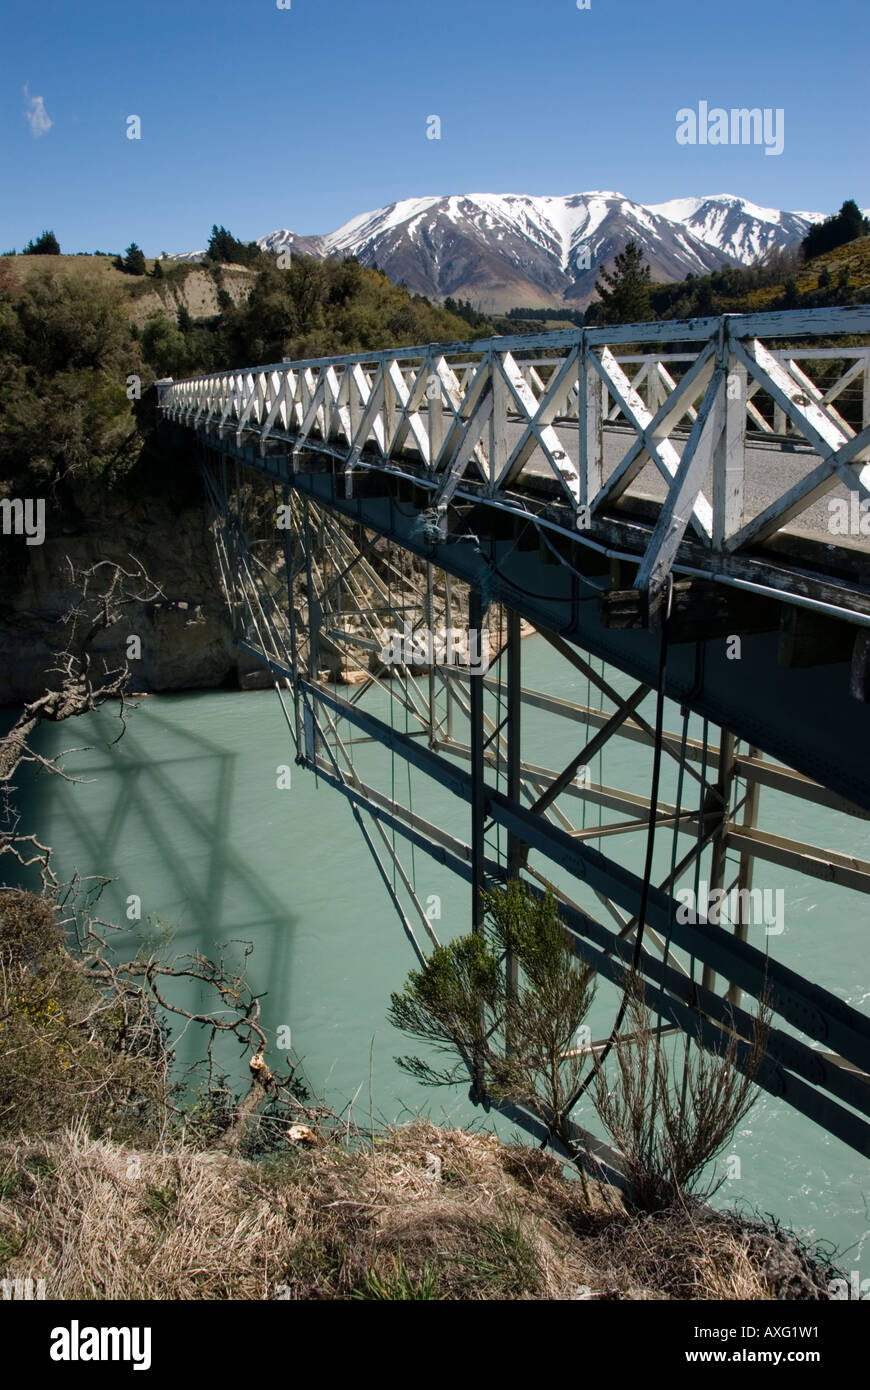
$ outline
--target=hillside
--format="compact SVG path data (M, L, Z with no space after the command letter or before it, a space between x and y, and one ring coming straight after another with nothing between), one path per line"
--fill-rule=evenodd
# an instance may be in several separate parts
M654 284L651 288L650 302L655 318L678 319L701 315L845 306L870 303L870 236L864 236L806 261L794 250L769 257L765 263L749 268L728 268L704 277L691 277L677 285Z
M245 680L221 593L196 457L189 449L175 453L166 437L158 442L154 379L280 359L468 337L467 323L351 261L324 264L299 258L284 272L268 256L260 269L223 264L167 266L162 277L124 274L113 267L111 257L29 255L0 257L0 496L47 497L45 544L0 547L0 705L36 698L44 691L47 654L64 649L64 617L74 599L68 563L83 571L97 556L124 565L132 552L162 589L165 600L131 609L131 617L150 638L142 685L153 690L214 687L229 679Z
M115 268L113 255L62 254L58 255L15 255L2 258L10 284L29 289L39 282L54 278L60 285L84 284L118 293L131 323L142 329L150 314L159 314L173 318L182 307L195 319L209 318L220 314L219 287L228 293L234 304L242 303L249 295L256 273L244 266L223 266L220 287L207 269L198 264L161 262L161 278L153 278L154 258L146 258L148 276L132 276Z
M22 483L37 491L62 485L77 490L88 480L114 484L130 472L149 445L155 422L149 388L155 378L218 370L233 365L468 337L468 323L350 259L323 263L297 256L288 270L279 269L273 257L263 256L257 266L159 263L159 274L129 275L114 268L111 256L3 255L0 260L0 475L8 488Z
M520 1144L501 1144L494 1135L440 1127L422 1120L383 1131L370 1143L347 1144L322 1132L265 1160L253 1161L175 1141L141 1148L74 1129L0 1144L0 1278L45 1280L46 1298L71 1299L477 1301L504 1300L820 1300L828 1297L829 1280L840 1272L788 1233L765 1224L688 1206L656 1215L632 1215L606 1187L589 1202L553 1156Z

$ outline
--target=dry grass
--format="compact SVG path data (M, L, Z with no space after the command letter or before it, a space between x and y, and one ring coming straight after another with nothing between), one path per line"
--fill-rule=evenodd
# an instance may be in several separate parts
M64 280L91 279L98 278L101 283L124 288L132 282L133 278L114 268L112 255L96 256L84 254L40 255L19 255L8 257L8 263L13 280L20 284L44 277L49 272ZM149 271L154 261L149 261L148 265Z
M767 1275L771 1268L797 1270L797 1255L768 1231L762 1242L747 1225L687 1209L641 1218L628 1215L609 1190L593 1188L591 1204L552 1156L520 1146L503 1145L492 1135L444 1130L422 1121L386 1132L370 1150L324 1139L257 1163L181 1147L137 1152L73 1128L43 1142L0 1146L0 1278L44 1278L49 1299L181 1299L368 1298L379 1299L774 1298L782 1295ZM806 1268L787 1296L814 1297Z

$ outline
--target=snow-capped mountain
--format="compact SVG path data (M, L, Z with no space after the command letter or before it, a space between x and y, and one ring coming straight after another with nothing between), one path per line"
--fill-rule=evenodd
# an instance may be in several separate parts
M689 274L704 274L730 263L747 264L771 248L796 244L824 214L770 210L730 194L680 199L645 207L616 192L598 191L565 196L467 194L407 199L356 217L334 232L321 236L301 236L282 228L259 240L264 249L325 257L355 255L366 267L375 264L394 281L436 300L451 295L468 299L484 311L502 311L513 306L583 306L592 298L597 271L631 240L639 243L655 280L677 281ZM186 253L183 259L195 259L200 253Z
M734 195L723 194L697 198L676 199L657 205L650 206L649 210L685 227L707 245L714 248L738 263L749 264L774 247L785 247L803 239L810 224L823 220L823 214L808 212L788 212L762 207Z

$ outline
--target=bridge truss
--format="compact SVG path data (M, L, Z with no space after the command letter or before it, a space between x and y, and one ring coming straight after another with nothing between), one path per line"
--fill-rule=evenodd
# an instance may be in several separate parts
M164 414L197 430L226 593L241 646L271 668L299 763L345 795L414 951L421 960L437 939L438 923L417 883L418 854L471 885L470 925L480 927L480 888L520 875L536 893L552 888L575 951L618 990L637 947L647 1002L665 1028L685 1031L713 1051L736 1035L739 1066L747 1063L753 1015L763 996L774 1017L757 1083L862 1153L870 1154L870 1019L778 958L779 937L748 921L680 920L679 888L751 892L761 864L834 883L845 911L867 916L870 861L782 834L791 802L825 810L835 827L861 828L870 816L870 774L855 756L867 734L866 673L870 600L859 558L793 536L786 523L842 482L863 498L868 480L870 391L842 415L833 402L861 380L867 348L811 349L832 371L816 386L792 343L775 357L756 336L762 324L680 324L679 340L702 344L677 365L650 352L617 362L612 341L635 344L662 324L576 335L567 355L540 358L567 336L436 348L255 370L163 386ZM743 456L753 411L783 445L784 416L817 453L788 492L746 519ZM465 661L401 660L424 633L486 630L490 633L490 667L476 676ZM529 668L530 633L559 654L582 699L538 688ZM649 892L624 862L653 819L658 850ZM656 509L630 489L650 459L668 486ZM622 458L604 479L604 432L615 409L625 431ZM560 759L542 755L527 734L530 709L566 751ZM602 770L619 747L632 750L630 785L615 785ZM806 315L766 316L768 335L807 332ZM654 795L650 769L656 742L672 775ZM538 1117L508 1108L533 1133L546 1133ZM659 689L674 725L656 728ZM578 442L576 466L565 443L571 419ZM596 1146L613 1173L619 1157ZM738 637L740 660L725 650Z

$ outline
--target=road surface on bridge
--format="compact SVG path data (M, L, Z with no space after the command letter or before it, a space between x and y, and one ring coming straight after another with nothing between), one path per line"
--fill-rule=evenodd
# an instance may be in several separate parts
M745 445L744 518L749 520L784 494L818 465L820 456L802 440L747 436ZM818 541L848 549L859 549L870 559L870 536L842 536L828 529L832 514L828 504L835 497L849 502L849 493L844 484L840 483L791 520L784 529ZM612 475L636 435L629 425L610 423L605 426L603 472L605 480ZM662 504L668 492L665 479L652 462L647 462L628 490L631 496L648 498ZM577 420L555 420L552 426L571 461L579 467L579 441ZM525 463L523 473L553 478L553 472L543 452L538 447ZM523 424L519 416L508 418L506 435L509 453L523 436ZM677 453L681 455L688 433L675 431L669 438ZM712 478L708 477L704 490L708 500L712 500ZM425 405L420 412L425 418Z
M745 446L745 479L744 483L745 519L749 519L785 493L818 465L820 457L802 441L779 441L747 438ZM848 499L848 491L842 483L838 485L793 519L786 528L825 542L839 545L858 544L862 539L837 536L827 529L831 514L827 503L834 498ZM635 433L629 427L613 425L605 428L604 473L608 478L630 445ZM633 484L630 492L664 502L667 491L665 480L654 464L648 462ZM569 455L577 462L578 450L576 430L568 442ZM686 436L672 435L671 442L681 455ZM712 498L712 476L706 482L704 491L708 499ZM870 537L863 537L863 547L870 558Z

